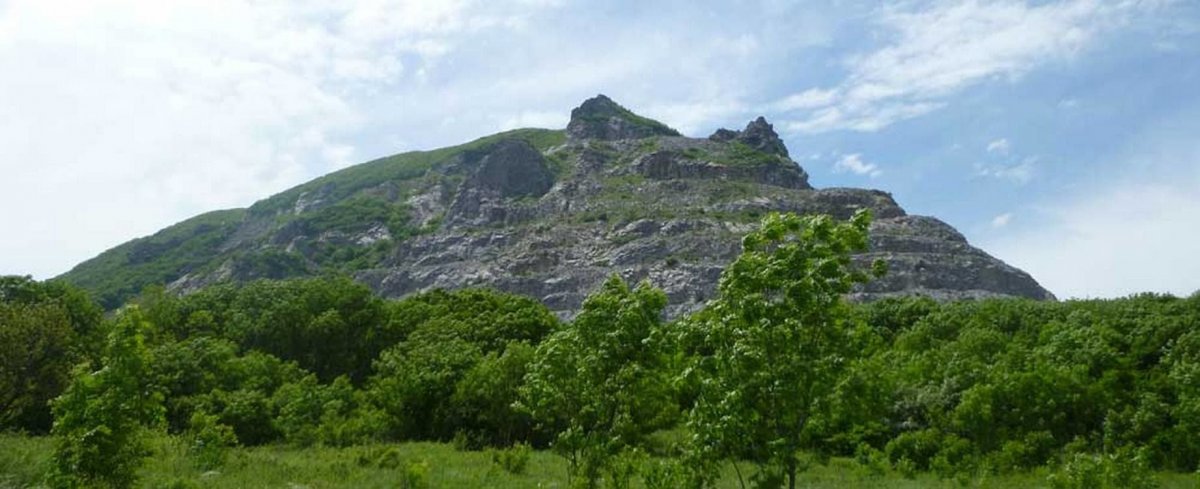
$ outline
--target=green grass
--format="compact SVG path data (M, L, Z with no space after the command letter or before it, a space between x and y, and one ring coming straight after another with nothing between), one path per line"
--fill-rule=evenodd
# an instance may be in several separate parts
M726 166L737 167L752 167L776 164L780 164L784 161L778 156L757 150L741 142L733 141L722 146L715 150L708 150L696 147L684 149L681 153L684 157L695 160L704 160Z
M188 457L185 445L177 438L160 437L154 440L153 451L141 473L140 487L283 488L295 487L320 488L398 488L405 464L423 464L427 465L430 488L567 488L566 463L562 458L545 451L534 451L524 474L510 474L494 464L488 451L458 451L449 444L433 443L408 443L338 448L321 447L297 448L278 445L233 449L223 467L207 472L197 468ZM920 474L911 480L891 471L877 476L849 459L835 458L826 465L815 465L804 474L798 486L810 488L919 488L932 487L1029 488L1046 487L1047 469L1041 469L1026 473L974 477L958 481L942 479L932 474ZM53 448L50 438L0 434L0 488L38 487ZM1200 485L1200 478L1193 474L1158 473L1163 488L1193 489ZM735 488L740 486L732 466L727 466L717 487ZM388 450L395 465L382 467L377 463ZM741 463L740 470L748 477L753 467ZM639 481L633 487L642 487Z

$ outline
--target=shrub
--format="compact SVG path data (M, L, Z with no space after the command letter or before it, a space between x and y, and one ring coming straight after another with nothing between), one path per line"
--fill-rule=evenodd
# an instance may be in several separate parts
M237 444L237 439L232 428L220 423L216 416L197 412L192 415L189 425L188 436L190 442L188 450L198 468L202 470L210 470L223 465L227 455L229 447Z
M424 460L419 462L409 462L404 465L400 486L403 489L427 489L430 487L429 476L429 464Z
M528 444L522 443L518 443L508 448L499 450L492 450L491 455L492 463L499 466L508 473L515 474L520 474L524 473L528 465L532 450Z
M1158 487L1147 462L1142 454L1126 448L1107 455L1075 454L1056 472L1050 475L1048 480L1054 489L1148 489Z
M942 435L940 431L929 429L920 431L902 433L890 441L885 448L888 459L899 468L899 464L904 461L913 466L915 470L924 470L929 468L931 460L941 451Z
M55 448L51 484L57 487L102 487L121 488L133 486L143 459L149 452L144 435L145 427L162 425L164 413L161 395L148 385L150 357L143 340L148 325L136 308L131 308L120 317L109 334L100 371L91 372L81 368L66 392L53 402Z
M686 468L678 461L668 459L664 460L652 460L642 464L641 475L646 489L675 489L688 486L690 482Z

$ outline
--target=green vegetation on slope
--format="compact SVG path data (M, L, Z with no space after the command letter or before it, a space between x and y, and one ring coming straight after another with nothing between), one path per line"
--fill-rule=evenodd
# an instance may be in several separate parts
M93 292L106 309L116 308L147 286L170 282L185 274L212 264L213 260L221 254L221 247L243 221L246 210L235 209L205 213L169 227L150 236L137 239L109 250L92 259L82 263L59 278Z
M565 141L565 133L561 130L537 129L517 129L484 137L465 144L428 151L414 151L378 159L331 173L256 203L249 208L253 214L272 214L290 208L300 196L306 193L320 193L325 198L336 201L346 198L361 190L377 186L386 182L412 180L425 175L428 170L458 155L480 150L505 139L521 139L542 151L561 144Z
M279 279L330 271L348 272L376 265L394 243L428 230L411 226L407 208L401 202L406 191L432 169L451 162L458 156L480 151L504 139L520 139L543 151L565 142L564 130L518 129L481 138L466 144L434 150L404 153L353 166L316 179L255 203L248 209L235 209L206 213L178 223L148 237L136 239L109 250L63 274L60 278L94 293L105 309L115 309L149 285L165 285L193 272L211 272L229 261L234 276L242 280L261 278ZM273 233L314 238L326 233L354 234L364 232L377 223L389 230L390 240L361 244L347 241L307 239L295 249L283 250L278 244L255 241ZM291 213L302 195L320 202L295 214ZM233 244L230 239L243 225L249 225L251 236ZM380 195L376 190L385 185L394 185L395 195Z

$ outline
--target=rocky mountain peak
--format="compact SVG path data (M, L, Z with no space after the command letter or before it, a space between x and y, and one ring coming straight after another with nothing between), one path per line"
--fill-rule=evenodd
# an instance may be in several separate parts
M1000 297L1054 298L1031 277L974 247L951 226L932 217L908 215L886 191L847 188L814 188L768 121L760 116L738 131L721 129L708 138L685 137L663 124L635 114L601 94L573 109L567 130L517 129L448 148L399 154L340 170L241 209L205 214L115 248L75 268L63 277L96 293L107 307L117 307L147 284L167 284L169 290L185 293L213 283L312 275L336 271L350 274L383 296L395 298L439 288L488 287L537 298L565 318L576 314L587 295L614 273L634 282L647 279L667 293L669 318L697 310L715 295L723 268L739 255L741 239L769 213L827 214L843 220L864 207L874 213L868 250L854 258L865 266L877 258L888 262L889 274L856 289L849 298L862 301L916 293L942 300Z
M723 128L719 129L710 136L710 140L721 142L738 141L752 148L765 153L788 157L788 151L782 140L762 115L748 123L745 129L741 131L735 131Z
M656 136L681 136L678 132L660 122L637 115L618 104L608 97L600 94L583 102L580 106L572 110L570 122L567 127L567 135L573 139L621 140L628 139L638 139Z

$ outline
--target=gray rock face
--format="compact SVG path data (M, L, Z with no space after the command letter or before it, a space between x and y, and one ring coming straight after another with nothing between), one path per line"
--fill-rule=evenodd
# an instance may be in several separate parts
M638 116L621 106L604 95L599 95L586 101L571 112L571 118L567 128L567 135L574 139L590 139L609 140L636 139L657 136L679 136L679 133L658 122Z
M923 294L939 300L1012 296L1053 300L1053 296L1026 274L970 245L960 233L936 218L908 215L886 191L848 188L813 189L804 170L789 158L783 143L764 119L758 118L741 131L720 130L706 139L684 138L658 122L637 116L601 95L575 109L565 135L560 131L517 131L437 152L405 155L353 167L254 205L240 224L219 239L203 235L196 238L215 243L213 261L167 278L173 289L185 292L218 281L315 273L330 266L329 257L350 257L355 277L388 298L437 288L490 287L538 298L565 318L574 315L586 296L614 272L630 281L649 280L667 293L671 318L695 310L714 297L722 269L739 255L741 238L769 212L824 213L844 220L863 207L874 213L869 250L855 258L865 266L876 258L888 262L889 274L854 291L851 300L868 300L899 295ZM154 261L144 244L127 252L128 260ZM396 235L392 216L402 210L411 231ZM341 213L345 207L374 212L359 219ZM337 223L318 233L320 223Z
M667 150L647 154L634 161L634 170L647 178L658 180L685 179L709 179L751 181L757 183L795 189L809 189L807 175L798 165L785 163L749 166L738 166L724 165L708 161L692 159L678 152Z
M449 209L447 222L452 225L481 225L505 222L511 215L508 200L543 196L551 187L555 179L542 154L525 141L515 140L503 140L492 147L475 162L467 162L469 166L475 166L469 177L461 184Z
M713 133L708 139L719 142L737 141L747 145L751 148L766 153L788 157L788 151L784 143L765 118L760 116L755 120L750 122L743 131L734 131L722 128Z

